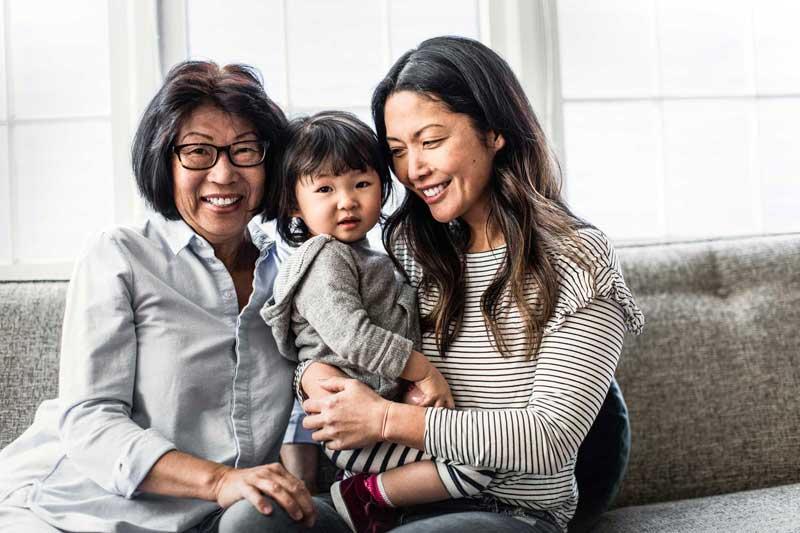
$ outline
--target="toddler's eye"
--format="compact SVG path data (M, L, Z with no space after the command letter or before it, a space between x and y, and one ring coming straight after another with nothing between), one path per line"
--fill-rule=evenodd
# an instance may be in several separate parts
M314 192L323 193L327 193L332 191L332 188L329 186L321 186Z
M364 188L368 187L372 185L372 183L368 181L361 181L356 184L356 188Z

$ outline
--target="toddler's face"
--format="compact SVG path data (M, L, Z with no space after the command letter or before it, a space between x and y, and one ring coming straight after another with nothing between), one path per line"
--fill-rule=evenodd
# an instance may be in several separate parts
M299 208L293 215L302 219L313 235L328 234L343 242L354 242L364 237L369 230L378 222L381 210L381 186L379 177L374 170L369 169L365 172L354 170L335 176L325 174L313 177L301 176L295 187L295 193Z

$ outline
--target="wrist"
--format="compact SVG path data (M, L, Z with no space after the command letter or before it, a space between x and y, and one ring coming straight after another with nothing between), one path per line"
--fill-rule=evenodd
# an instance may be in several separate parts
M380 441L386 441L386 428L389 415L391 408L393 402L389 401L385 401L385 405L380 434Z
M383 440L406 445L416 449L422 450L424 445L425 415L426 408L413 405L398 403L392 403L386 414L386 420L383 429Z
M428 377L433 367L429 360L421 353L415 350L410 355L403 371L400 375L400 377L409 381L416 382L420 381Z
M205 489L203 499L210 501L218 501L225 477L228 472L234 470L233 468L223 464L216 464L211 470L209 478L205 484Z

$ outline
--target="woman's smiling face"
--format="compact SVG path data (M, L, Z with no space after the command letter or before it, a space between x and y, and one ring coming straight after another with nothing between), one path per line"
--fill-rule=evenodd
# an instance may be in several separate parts
M264 165L249 167L239 167L232 165L228 153L221 153L214 167L203 170L189 170L182 166L177 155L173 154L174 201L181 217L199 234L212 244L235 243L242 240L244 231L249 221L258 212L264 192L265 174ZM224 146L240 141L259 140L255 128L247 121L211 105L203 105L194 110L182 125L175 144L203 143Z
M399 91L387 99L384 111L387 140L391 152L394 172L402 183L427 204L435 221L446 223L461 217L474 231L484 227L488 216L488 201L487 188L491 178L494 156L506 143L502 136L490 131L483 134L477 131L468 115L451 112L444 104L425 95L409 91Z

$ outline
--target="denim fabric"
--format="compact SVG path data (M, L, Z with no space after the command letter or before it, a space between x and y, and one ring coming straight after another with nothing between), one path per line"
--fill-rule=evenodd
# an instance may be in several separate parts
M548 514L511 507L498 502L491 495L480 499L461 499L417 506L400 511L400 525L391 531L406 533L433 533L440 532L477 533L562 533L559 528ZM323 533L349 533L349 529L342 518L336 512L329 494L325 493L314 498L318 513L318 522L311 531Z
M503 504L490 495L485 495L481 498L449 500L436 503L417 506L405 510L401 515L401 525L392 531L407 533L456 531L460 533L487 532L562 533L554 518L547 513L524 509Z
M302 425L305 414L298 400L295 399L286 432L283 438L283 444L311 444L318 445L319 443L313 440L311 436L313 432Z

